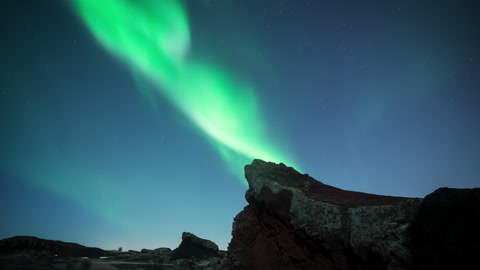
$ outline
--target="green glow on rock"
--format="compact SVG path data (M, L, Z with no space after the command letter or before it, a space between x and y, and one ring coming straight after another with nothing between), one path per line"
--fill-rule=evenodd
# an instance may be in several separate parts
M243 180L241 167L256 157L269 161L282 162L293 165L292 161L283 155L272 144L272 139L267 137L253 88L246 82L240 82L224 69L202 61L194 59L189 55L190 47L190 31L187 15L181 2L177 0L154 0L132 1L110 0L74 0L74 7L99 42L114 55L127 63L134 72L139 72L158 86L157 90L186 116L208 137L227 164Z

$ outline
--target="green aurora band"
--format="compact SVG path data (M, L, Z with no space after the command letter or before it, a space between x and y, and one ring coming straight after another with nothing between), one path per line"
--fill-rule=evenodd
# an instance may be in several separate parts
M187 15L181 1L175 0L153 0L133 1L111 0L74 0L74 8L87 25L95 37L108 51L128 64L135 73L140 73L157 86L157 90L199 128L214 145L231 170L243 180L243 173L240 168L255 157L274 162L283 162L293 166L292 160L283 155L272 145L272 141L266 134L253 89L248 83L241 83L223 69L192 58L189 54L190 48L190 31Z

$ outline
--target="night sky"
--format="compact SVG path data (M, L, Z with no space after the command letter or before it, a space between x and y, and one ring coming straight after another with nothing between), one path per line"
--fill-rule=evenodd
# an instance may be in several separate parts
M480 186L480 7L479 1L404 1L202 0L179 1L63 0L36 1L10 0L0 2L0 239L23 234L109 249L135 249L179 246L184 230L211 240L225 250L230 240L233 217L247 205L244 196L247 187L242 168L255 158L284 163L325 183L344 189L386 195L423 197L440 187L470 188Z

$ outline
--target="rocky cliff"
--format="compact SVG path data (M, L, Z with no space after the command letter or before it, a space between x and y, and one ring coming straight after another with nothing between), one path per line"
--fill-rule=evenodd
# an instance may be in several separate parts
M249 185L246 197L249 204L234 219L232 239L228 249L228 263L223 268L232 270L239 269L400 269L421 268L428 269L431 253L421 252L422 258L416 251L417 247L431 250L423 239L416 237L425 230L424 224L431 221L430 215L431 207L424 207L420 198L382 196L343 190L324 184L283 164L268 163L260 160L254 160L252 164L245 167L245 175ZM480 211L477 201L476 208L468 211ZM410 227L413 222L416 226Z

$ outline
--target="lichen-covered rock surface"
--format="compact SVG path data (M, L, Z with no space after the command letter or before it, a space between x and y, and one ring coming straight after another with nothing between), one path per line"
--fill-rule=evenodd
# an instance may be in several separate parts
M411 253L406 244L408 227L422 199L399 197L383 196L343 190L324 184L283 164L270 163L255 159L252 164L245 167L245 175L249 185L246 197L249 204L234 220L231 242L229 246L228 269L401 269L409 267L412 260Z

